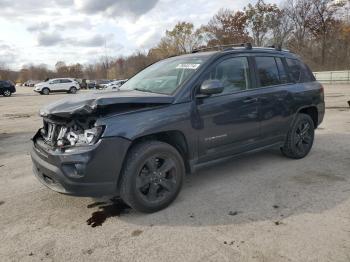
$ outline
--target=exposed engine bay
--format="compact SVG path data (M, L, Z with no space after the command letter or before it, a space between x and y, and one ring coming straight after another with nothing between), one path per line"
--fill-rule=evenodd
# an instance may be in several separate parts
M70 146L83 145L89 145L94 143L99 137L103 131L103 127L95 127L96 117L87 117L83 118L76 118L71 120L61 121L53 121L47 118L44 118L44 123L43 128L39 129L39 134L45 143L53 147L57 147L62 148Z

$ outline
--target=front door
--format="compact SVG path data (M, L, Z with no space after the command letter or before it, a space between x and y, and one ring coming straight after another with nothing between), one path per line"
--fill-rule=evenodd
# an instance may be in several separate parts
M224 84L224 89L223 93L207 97L196 97L197 112L199 121L199 162L206 161L218 158L248 150L255 144L259 136L258 101L256 92L250 89L252 81L252 71L247 57L227 57L216 63L206 74L200 82L210 79L220 80Z
M59 79L55 79L57 80L53 80L48 83L50 83L49 87L51 91L59 91L60 89L60 84L61 86L60 81Z

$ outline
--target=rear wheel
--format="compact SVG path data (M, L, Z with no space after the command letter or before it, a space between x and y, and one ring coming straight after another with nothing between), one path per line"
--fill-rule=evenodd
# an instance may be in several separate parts
M136 210L142 212L150 213L158 211L168 206L177 196L181 188L183 179L185 173L185 169L182 157L175 148L166 143L155 141L147 141L136 145L132 148L127 157L122 173L120 188L121 198L129 205Z
M49 95L50 91L48 88L43 88L41 92L43 95Z
M291 158L298 159L304 158L310 151L313 145L314 137L314 123L312 119L309 115L305 114L299 114L296 119L293 125L289 131L287 137L284 147L281 150L284 155Z
M3 95L3 96L8 97L10 97L12 94L10 90L4 90Z
M69 93L74 94L77 92L77 88L73 86L72 86L69 91Z

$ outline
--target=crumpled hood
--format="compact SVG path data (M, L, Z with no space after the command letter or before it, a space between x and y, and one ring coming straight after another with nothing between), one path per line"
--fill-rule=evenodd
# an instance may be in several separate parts
M40 110L40 115L44 117L57 116L66 118L75 115L87 115L96 112L100 109L112 106L122 105L151 104L171 104L174 100L173 96L130 90L122 90L124 91L96 92L85 94L72 95L69 97L50 104Z

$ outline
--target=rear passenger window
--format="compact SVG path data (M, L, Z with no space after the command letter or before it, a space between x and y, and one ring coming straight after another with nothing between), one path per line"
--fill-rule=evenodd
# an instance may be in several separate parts
M71 80L67 79L61 79L61 81L59 82L64 83L71 83Z
M315 81L315 79L312 73L308 67L306 65L295 59L286 59L289 69L291 76L296 83L301 83Z
M249 78L250 80L249 71L249 66L248 61L246 57L237 57L235 58L231 58L223 61L217 65L211 70L207 74L204 80L219 80L223 83L224 87L223 93L231 93L239 91L249 89Z
M279 73L276 62L274 57L255 57L259 77L260 81L260 86L263 87L277 85L281 83L279 76Z

